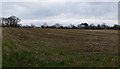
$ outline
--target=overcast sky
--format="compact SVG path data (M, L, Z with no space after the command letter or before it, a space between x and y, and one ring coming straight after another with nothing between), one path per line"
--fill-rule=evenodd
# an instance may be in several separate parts
M118 3L116 2L3 2L2 5L2 11L3 17L16 16L20 18L21 20L20 24L27 25L33 24L38 25L38 26L44 24L42 23L47 23L48 25L52 25L56 23L59 23L63 25L75 24L75 25L79 24L83 22L87 22L88 24L92 24L91 23L96 25L97 24L105 23L109 25L118 24Z

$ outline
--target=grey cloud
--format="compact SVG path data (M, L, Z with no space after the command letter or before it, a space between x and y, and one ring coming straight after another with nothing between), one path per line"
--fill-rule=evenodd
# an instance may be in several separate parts
M93 18L108 20L117 20L118 11L117 2L59 2L61 3L57 2L7 2L3 3L3 16L7 16L14 15L19 17L23 19L39 19L48 18L46 17L51 18L56 17L61 18L65 17L69 19L69 18L86 19L95 19ZM64 16L63 17L60 15L64 14Z

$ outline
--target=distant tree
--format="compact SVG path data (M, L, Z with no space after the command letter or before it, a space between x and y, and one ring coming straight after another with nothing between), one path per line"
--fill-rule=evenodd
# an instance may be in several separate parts
M96 29L96 26L94 24L90 24L89 27L91 29Z
M79 30L81 28L81 24L78 24L77 27Z
M115 24L114 24L113 28L117 30L118 28L119 30L119 25Z
M84 29L88 29L89 27L90 26L86 23L80 23L82 24L78 24L77 27L77 28Z
M87 23L83 23L83 24L87 29L89 25Z
M1 18L0 19L0 26L5 27L5 18L3 17ZM4 21L3 22L3 20L4 20Z
M70 24L70 28L75 29L77 28L74 24Z
M32 24L31 23L31 28L36 28L36 26Z
M9 24L11 27L17 27L19 26L18 23L18 22L22 21L17 17L15 16L10 16L9 18L8 16Z
M101 25L99 23L97 26L97 29L101 29Z
M48 27L47 23L43 23L45 24L41 25L41 28L48 28Z
M59 28L63 28L65 27L61 25Z
M7 18L2 17L1 19L0 17L0 21L2 25L2 27L4 27L8 25L9 21Z
M7 18L2 17L1 20L3 21L1 21L3 26L12 27L19 27L21 25L17 23L21 21L18 17L14 16L11 16Z
M53 27L58 28L60 28L62 25L58 23L57 22L54 26L53 24Z
M108 29L108 25L105 24L107 23L102 23L101 26L102 29Z

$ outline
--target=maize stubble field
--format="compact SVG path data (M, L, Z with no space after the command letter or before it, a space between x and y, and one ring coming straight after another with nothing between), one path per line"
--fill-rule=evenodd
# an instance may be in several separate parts
M61 29L43 28L3 28L2 31L2 41L3 55L2 53L3 59L3 67L117 67L118 65L118 31L116 30L90 30L72 29Z

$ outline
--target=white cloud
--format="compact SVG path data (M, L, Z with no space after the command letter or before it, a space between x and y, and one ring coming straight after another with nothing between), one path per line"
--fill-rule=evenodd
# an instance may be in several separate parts
M113 24L113 23L116 24L118 23L118 20L107 20L93 19L37 19L35 20L23 20L21 23L21 24L26 25L34 24L37 25L42 25L43 23L47 23L48 25L52 25L56 23L59 23L63 25L68 25L72 24L76 25L82 23L95 24L95 25L104 23L108 24L108 22L111 27Z
M104 22L110 25L117 23L119 22L117 22L118 16L117 18L118 12L118 7L117 2L68 2L70 3L66 2L60 2L62 3L57 2L53 2L55 3L51 2L20 2L22 3L16 2L6 2L4 3L3 4L3 16L5 17L13 15L20 17L20 19L23 21L20 23L25 24L31 24L33 23L39 25L44 24L42 23L46 22L51 25L52 24L56 23L56 22L60 23L64 25L67 25L72 23L73 24L77 24L82 22L95 23L93 24L102 23Z
M120 0L2 0L2 2L118 2Z

